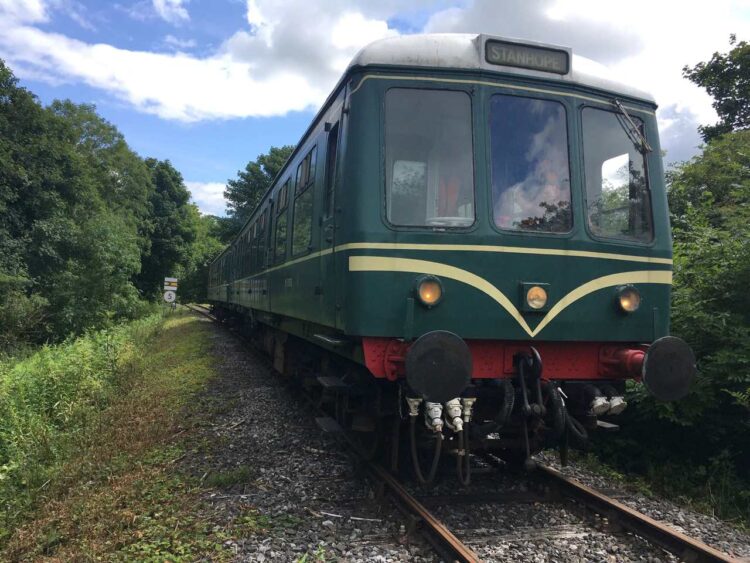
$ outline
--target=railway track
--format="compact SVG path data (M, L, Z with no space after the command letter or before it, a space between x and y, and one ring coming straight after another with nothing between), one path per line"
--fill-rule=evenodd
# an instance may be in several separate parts
M734 558L643 514L612 498L565 475L550 466L539 464L532 477L544 485L553 494L542 496L530 494L524 499L510 494L506 499L502 493L489 499L486 495L472 500L479 503L503 504L507 502L553 502L574 503L586 511L592 512L607 520L607 527L612 530L629 532L672 554L681 560L693 563L737 563L744 560ZM377 465L371 470L376 480L385 484L403 511L406 507L412 518L416 518L423 531L442 556L452 561L469 562L481 561L480 557L459 538L460 534L455 533L430 511L400 483L390 474Z
M574 503L585 510L594 513L607 520L609 527L631 533L642 538L651 544L672 554L681 560L693 563L740 563L748 560L734 558L639 512L611 497L574 479L547 465L538 464L533 477L554 494L534 497L534 502L550 500ZM379 464L365 461L364 456L359 456L359 445L342 434L378 491L387 493L407 519L409 528L419 530L445 561L480 562L480 557L396 478ZM509 494L507 500L501 493L490 497L484 496L476 500L482 502L518 502ZM205 307L188 303L187 308L216 322L216 317Z

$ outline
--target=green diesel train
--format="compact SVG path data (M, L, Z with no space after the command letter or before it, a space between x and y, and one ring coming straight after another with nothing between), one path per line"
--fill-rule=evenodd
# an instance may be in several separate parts
M386 435L393 445L402 442L398 434L411 425L412 458L420 478L419 459L422 446L465 454L469 448L499 453L509 459L524 459L544 445L581 443L595 426L612 426L611 418L626 408L623 392L626 379L641 379L657 397L669 401L683 396L695 372L693 352L682 340L668 336L672 260L670 228L654 101L649 95L605 77L595 63L575 56L566 48L481 35L439 34L395 37L378 41L359 51L236 240L210 266L209 298L219 316L235 316L273 358L277 370L299 378L329 407L339 426L354 433L375 453Z

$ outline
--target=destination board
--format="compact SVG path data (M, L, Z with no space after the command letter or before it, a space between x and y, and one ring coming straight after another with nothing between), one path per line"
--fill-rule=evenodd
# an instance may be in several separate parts
M550 48L519 44L495 40L488 40L485 45L486 61L492 64L563 74L567 74L570 69L569 55L566 51Z

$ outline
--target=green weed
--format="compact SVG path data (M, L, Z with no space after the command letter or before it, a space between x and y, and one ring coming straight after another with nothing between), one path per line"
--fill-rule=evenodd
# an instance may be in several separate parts
M254 475L251 467L244 465L228 470L209 474L204 481L205 486L213 488L226 488L235 485L248 483Z
M165 561L228 560L233 555L223 544L233 534L262 530L265 524L254 514L254 524L239 520L232 525L216 528L205 515L212 509L202 501L203 489L195 478L176 471L176 463L187 450L189 432L182 432L192 398L215 375L206 325L190 315L179 313L162 322L162 318L122 328L120 333L85 337L103 345L74 341L63 351L42 351L54 358L63 353L64 361L27 359L45 367L55 367L55 376L45 379L49 384L32 383L47 395L30 400L34 394L25 391L29 407L25 409L19 395L10 403L20 422L36 421L35 433L5 434L24 437L25 450L19 447L20 440L5 441L6 451L21 452L4 464L0 493L6 506L0 560L51 558L55 560ZM249 478L249 467L232 474L235 481ZM78 398L68 391L77 384L88 390ZM47 460L41 469L34 469L31 460ZM0 428L21 428L6 421L0 421ZM78 366L78 380L71 373L69 366ZM12 500L11 492L19 493L24 502ZM37 372L25 367L26 374Z

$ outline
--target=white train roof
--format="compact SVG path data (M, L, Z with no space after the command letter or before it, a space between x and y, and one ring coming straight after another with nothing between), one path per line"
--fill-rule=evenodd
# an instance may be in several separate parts
M615 80L608 69L602 65L584 57L576 55L568 48L531 41L480 34L428 34L406 35L381 39L366 46L358 52L348 67L385 66L422 67L479 70L491 72L500 72L560 81L599 89L655 103L653 96L641 90ZM556 49L570 53L570 72L563 75L489 63L485 57L485 44L488 39L531 46Z

